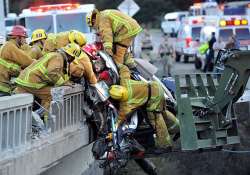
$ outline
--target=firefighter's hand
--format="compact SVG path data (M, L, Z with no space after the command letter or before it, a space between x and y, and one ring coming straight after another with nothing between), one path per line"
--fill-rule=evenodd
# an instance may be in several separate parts
M111 48L105 48L104 50L111 56L113 56L113 52Z

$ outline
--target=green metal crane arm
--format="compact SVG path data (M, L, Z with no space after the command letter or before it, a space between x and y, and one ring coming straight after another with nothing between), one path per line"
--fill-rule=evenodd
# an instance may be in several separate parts
M224 51L219 61L224 64L225 68L219 79L218 74L194 74L176 75L175 79L176 85L176 95L178 111L177 115L180 121L180 130L182 150L193 150L218 147L226 145L231 145L240 143L240 141L237 124L237 119L233 110L232 105L240 98L244 91L250 74L250 51Z
M232 103L236 102L242 95L245 89L250 73L250 51L232 51L232 53L225 61L225 68L222 74L213 100L214 107L211 107L217 112L225 112L227 107Z

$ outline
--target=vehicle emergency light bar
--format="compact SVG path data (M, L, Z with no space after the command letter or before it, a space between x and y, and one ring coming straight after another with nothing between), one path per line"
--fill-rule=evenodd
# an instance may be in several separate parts
M233 20L220 20L219 24L220 24L221 27L232 26L249 25L248 24L248 20L244 19L240 20L236 19L231 19Z
M30 10L34 12L44 12L56 10L71 10L76 9L80 7L80 4L58 4L54 5L45 5L33 7L30 7Z
M194 19L193 21L192 19L192 24L202 24L203 22L203 20L201 19Z
M193 7L197 8L201 8L202 4L201 6L201 3L195 3L194 2Z

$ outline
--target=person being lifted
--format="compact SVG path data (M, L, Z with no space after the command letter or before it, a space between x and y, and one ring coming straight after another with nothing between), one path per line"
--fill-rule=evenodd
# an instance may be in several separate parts
M25 40L27 37L26 28L20 25L15 25L12 29L8 35L8 41L1 47L0 52L0 96L10 95L12 91L11 80L12 77L15 77L19 75L20 71L30 65L33 61L33 59L24 51L20 48L25 44L26 44L26 40Z
M85 45L86 43L86 38L84 34L76 30L70 30L72 31L63 32L56 34L48 34L48 36L46 40L45 41L43 51L46 52L51 52L56 51L56 50L65 46L70 43L74 43L79 45L81 47Z
M55 52L47 53L43 57L36 61L21 72L17 79L15 80L17 87L15 90L16 93L31 93L36 97L41 100L41 105L48 111L50 106L51 98L51 88L57 86L61 86L67 83L69 78L68 73L68 69L69 65L72 61L80 56L81 52L80 48L77 44L71 43L66 46L60 49Z
M164 120L164 116L169 124L172 131L176 130L179 126L179 121L175 116L165 109L165 103L164 92L162 88L158 83L159 82L154 81L147 83L143 81L135 81L130 79L130 72L127 66L120 64L118 66L120 70L120 85L112 85L109 91L111 98L120 101L119 110L119 116L117 122L118 127L125 121L127 116L140 107L145 106L146 108L147 114L151 124L155 128L156 132L156 136L155 141L157 147L160 148L168 149L172 146L171 142L171 138L169 134L168 128Z
M123 58L127 54L129 46L131 46L134 39L142 30L142 29L136 20L125 14L117 10L113 10L109 9L110 10L99 11L96 9L89 13L86 17L87 24L91 27L93 27L101 37L103 43L104 49L110 56L112 56L116 63L125 64L131 68L135 67L134 60L130 57Z

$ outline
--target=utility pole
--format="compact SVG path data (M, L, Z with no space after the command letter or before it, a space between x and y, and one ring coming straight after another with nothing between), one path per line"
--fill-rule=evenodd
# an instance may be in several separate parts
M4 1L2 0L0 0L0 35L4 37L6 36L5 31L5 21L4 18L5 20L4 9Z

